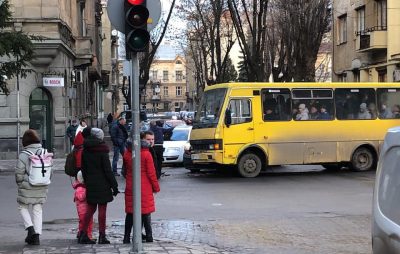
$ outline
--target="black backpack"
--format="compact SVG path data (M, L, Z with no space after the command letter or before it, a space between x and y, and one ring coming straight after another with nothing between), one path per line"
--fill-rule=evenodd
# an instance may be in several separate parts
M76 177L77 174L79 170L76 166L75 150L73 150L67 155L65 164L64 169L65 167L65 174L72 177Z

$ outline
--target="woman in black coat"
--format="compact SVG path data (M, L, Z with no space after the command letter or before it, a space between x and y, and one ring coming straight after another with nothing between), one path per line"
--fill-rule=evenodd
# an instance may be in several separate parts
M98 207L99 235L98 244L108 244L110 243L105 236L107 203L112 201L114 196L116 196L118 192L118 184L112 172L109 157L109 149L103 140L104 134L102 130L97 128L91 128L91 135L85 139L82 157L82 173L87 190L86 198L89 206L88 211L85 217L83 228L87 228L87 225ZM82 232L79 239L79 243L86 244L93 244L96 243L87 237L87 232Z

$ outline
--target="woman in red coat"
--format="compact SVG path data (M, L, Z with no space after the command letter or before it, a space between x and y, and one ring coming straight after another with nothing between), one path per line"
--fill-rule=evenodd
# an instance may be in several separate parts
M153 193L159 192L160 190L152 157L149 151L149 144L145 141L141 140L141 203L142 225L145 229L146 235L144 237L146 242L153 242L151 223L151 215L155 210L155 205ZM125 210L126 214L125 225L125 230L123 243L130 243L130 235L133 224L133 208L132 201L133 203L132 190L132 148L131 144L128 144L128 148L125 152L123 158L123 164L125 169L126 175L125 202Z

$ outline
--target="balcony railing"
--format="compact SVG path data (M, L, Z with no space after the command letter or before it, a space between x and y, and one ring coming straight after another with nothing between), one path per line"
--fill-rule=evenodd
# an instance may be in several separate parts
M360 35L360 50L369 48L370 46L370 35L367 35L363 34L365 35Z
M356 33L357 39L357 50L367 51L371 50L375 50L387 48L387 27L385 26L375 26L373 27L367 28L361 31L357 31Z

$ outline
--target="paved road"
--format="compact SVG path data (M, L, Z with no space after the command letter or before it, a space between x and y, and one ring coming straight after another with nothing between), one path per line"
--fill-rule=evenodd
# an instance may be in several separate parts
M177 240L190 244L203 244L232 253L370 253L370 220L373 185L375 172L357 173L346 171L330 173L321 170L320 166L291 166L289 167L277 167L255 179L238 178L232 174L209 171L198 174L191 174L183 168L166 168L166 174L161 181L161 193L157 195L157 211L153 216L153 222L155 238ZM50 190L44 213L45 222L43 239L73 239L76 225L76 213L72 198L73 193L68 178L61 172L56 172ZM9 173L0 173L0 200L2 204L0 216L0 243L20 242L25 236L16 206L15 197L16 190L13 175ZM108 214L108 232L113 242L121 241L123 230L124 206L123 195L119 195L116 200L109 205ZM123 178L119 178L121 185L119 189L123 190Z

